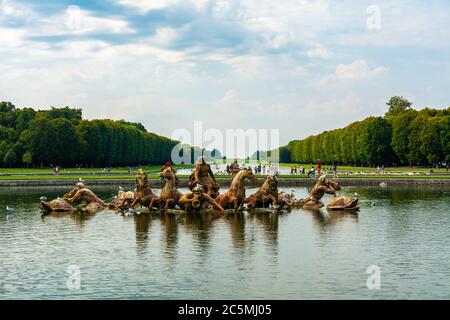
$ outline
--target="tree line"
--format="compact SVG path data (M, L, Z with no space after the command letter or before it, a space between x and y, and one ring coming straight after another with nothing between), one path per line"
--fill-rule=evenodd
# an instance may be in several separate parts
M305 139L292 141L286 146L279 148L280 162L291 163L314 163L319 160L325 163L334 163L344 165L365 166L388 165L433 165L450 162L450 108L444 109L434 109L426 108L419 111L411 108L412 103L402 97L395 96L387 104L390 108L384 117L369 117L362 121L352 123L344 128L324 132L317 135L310 136Z
M133 123L122 120L118 121L108 120L88 120L82 119L82 109L64 108L53 108L49 110L35 110L31 108L17 108L9 102L0 102L0 166L47 166L51 164L63 166L83 165L90 166L113 166L147 164L160 164L171 159L171 150L178 142L146 131L145 127L139 123Z

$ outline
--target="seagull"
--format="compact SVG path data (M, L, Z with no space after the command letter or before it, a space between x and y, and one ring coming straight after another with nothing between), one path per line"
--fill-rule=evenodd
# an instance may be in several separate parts
M355 198L359 198L361 196L356 192L355 191L354 196Z
M121 191L125 190L120 186L119 185L119 190Z
M6 206L6 213L9 214L13 213L15 210L12 208L8 206Z
M135 214L136 211L133 209L131 208L126 211L124 213L125 216L130 216L134 214Z
M47 201L47 198L45 196L41 196L40 199L42 201Z

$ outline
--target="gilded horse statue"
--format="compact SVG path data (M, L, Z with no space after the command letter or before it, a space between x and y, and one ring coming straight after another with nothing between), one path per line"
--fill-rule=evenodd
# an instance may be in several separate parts
M245 200L249 209L259 208L263 208L270 204L275 208L279 207L278 206L278 181L276 175L270 175L265 178L265 180L263 184L256 192L252 194L247 198Z
M249 179L254 182L258 181L256 177L253 173L252 170L247 168L243 168L238 171L234 176L231 183L230 187L224 194L220 195L216 200L220 206L226 209L230 207L236 211L241 207L245 200L245 180Z
M181 192L177 190L177 186L176 177L174 172L169 166L161 171L160 175L161 179L165 179L165 184L163 188L159 197L154 197L151 199L149 207L152 208L157 204L165 210L174 208L179 205L179 201L182 196Z
M131 208L134 208L138 204L145 207L149 207L151 200L158 197L152 191L150 187L148 178L147 174L143 171L139 170L136 176L135 181L136 191L134 195L134 198L131 204Z

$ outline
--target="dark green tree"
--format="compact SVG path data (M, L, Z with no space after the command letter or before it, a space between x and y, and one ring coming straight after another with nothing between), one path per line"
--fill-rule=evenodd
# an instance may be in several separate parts
M401 96L393 96L386 104L389 108L387 113L386 114L387 117L395 116L402 112L406 110L410 110L413 103L409 101L405 98Z

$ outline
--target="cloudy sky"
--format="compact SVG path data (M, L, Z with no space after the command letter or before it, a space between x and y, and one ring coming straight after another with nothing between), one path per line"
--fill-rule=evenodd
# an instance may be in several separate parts
M329 129L340 127L370 115L382 115L385 111L385 103L392 95L404 95L414 102L416 109L426 106L443 108L450 106L450 5L448 1L391 0L387 1L307 0L114 0L107 1L77 0L0 0L0 100L12 101L17 107L47 108L51 106L83 107L84 117L123 119L142 122L150 131L169 136L178 128L192 129L194 120L203 120L205 128L280 128L280 144Z

